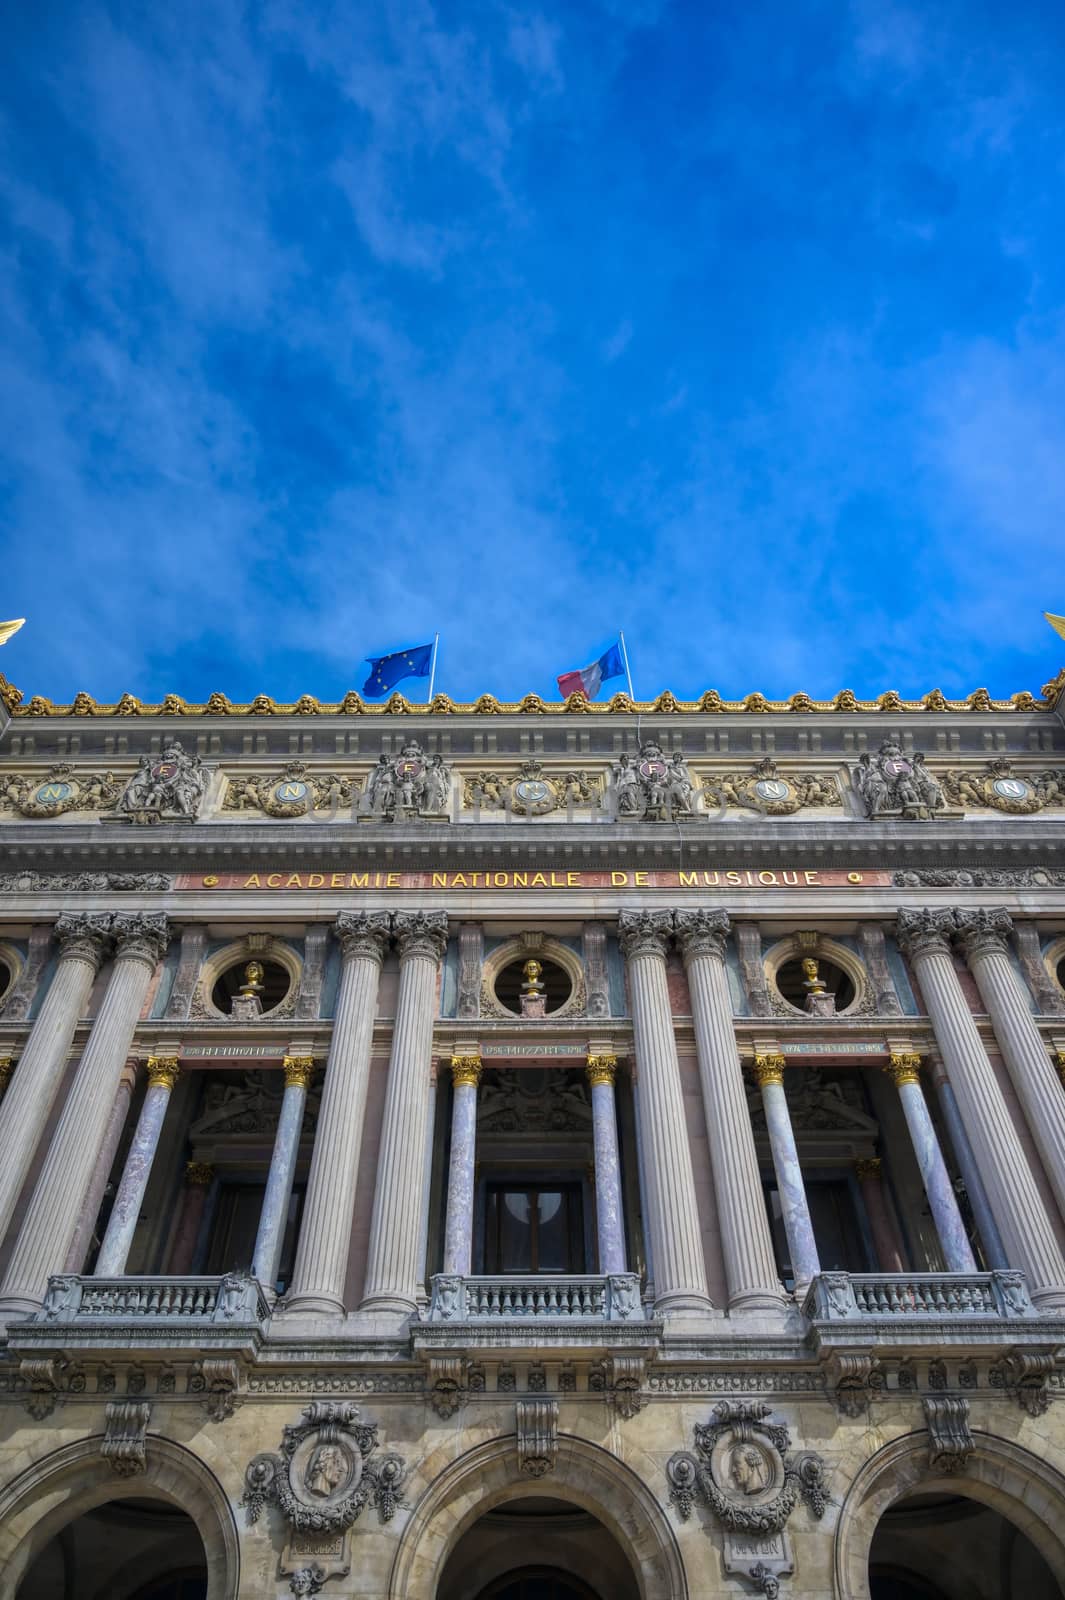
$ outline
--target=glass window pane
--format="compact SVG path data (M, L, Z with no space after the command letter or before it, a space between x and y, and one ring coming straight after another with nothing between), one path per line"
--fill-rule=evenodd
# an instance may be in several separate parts
M561 1192L541 1191L538 1196L538 1234L537 1267L540 1272L565 1272L569 1267L568 1197Z
M504 1272L529 1271L532 1264L532 1247L530 1217L530 1196L524 1191L509 1191L503 1195L500 1210L500 1270Z

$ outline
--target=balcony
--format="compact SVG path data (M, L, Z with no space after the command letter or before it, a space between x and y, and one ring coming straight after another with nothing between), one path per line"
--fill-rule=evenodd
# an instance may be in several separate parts
M646 1321L646 1315L641 1301L639 1279L637 1274L533 1276L510 1275L465 1277L439 1273L433 1277L427 1320L431 1323L467 1323L503 1326L519 1322L579 1325Z
M1005 1318L1016 1319L1034 1316L1023 1275L1013 1270L969 1274L921 1273L903 1275L824 1273L814 1278L804 1301L803 1312L815 1324L876 1326L878 1332L885 1324L976 1323Z
M37 1349L63 1347L82 1351L123 1349L140 1344L160 1343L175 1355L243 1346L249 1356L261 1347L263 1326L271 1311L259 1283L245 1274L232 1273L219 1276L175 1277L153 1276L103 1277L64 1275L50 1277L42 1306L33 1316L8 1324L8 1338L13 1348Z

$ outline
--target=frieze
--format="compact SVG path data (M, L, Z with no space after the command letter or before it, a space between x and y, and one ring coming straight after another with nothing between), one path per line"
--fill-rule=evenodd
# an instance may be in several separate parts
M300 761L292 761L272 775L233 775L228 778L222 805L222 811L241 812L255 809L269 816L282 819L299 817L313 811L327 810L349 805L358 790L356 780L350 776L318 772Z
M797 868L780 866L742 869L642 870L553 869L541 870L443 871L301 871L194 873L180 875L173 881L176 890L327 891L346 893L356 890L557 890L666 888L699 891L710 889L783 889L890 887L895 881L891 871L872 869Z
M649 1392L673 1395L699 1395L713 1393L797 1393L824 1394L827 1380L822 1371L759 1372L723 1370L702 1372L652 1372L645 1384Z
M1057 871L1041 867L1023 869L1009 869L999 870L970 868L952 869L899 869L894 872L892 880L895 887L936 887L953 888L976 887L1044 887L1065 885L1065 871Z
M29 871L0 873L0 891L19 893L32 892L98 892L103 891L126 892L165 892L170 890L174 881L170 875L161 873L124 873L90 872L49 874Z
M121 790L121 782L115 778L113 773L79 772L69 763L61 763L51 767L42 779L41 775L7 774L0 776L0 811L11 810L30 818L54 818L69 812L95 812L111 810L117 803Z
M771 757L766 757L748 772L710 773L703 778L704 804L714 800L720 807L735 807L753 810L767 816L786 816L808 807L841 807L842 793L835 778L824 773L804 773L782 774Z
M531 759L523 762L515 775L493 770L482 770L465 776L463 786L463 805L465 809L511 812L516 816L536 817L560 810L599 808L602 797L600 778L583 769L560 771L548 770L538 761Z
M1058 807L1065 805L1065 769L1051 769L1032 775L1014 774L1010 760L1000 757L989 762L983 775L955 769L943 773L941 781L944 794L949 803L962 807L974 806L993 809L1008 814L1020 815L1036 813L1049 806Z
M424 1377L420 1374L337 1374L332 1367L327 1375L320 1376L312 1374L254 1375L248 1378L247 1393L261 1395L322 1395L338 1393L365 1394L420 1394L424 1388ZM320 1361L320 1354L308 1352L306 1358L309 1362Z

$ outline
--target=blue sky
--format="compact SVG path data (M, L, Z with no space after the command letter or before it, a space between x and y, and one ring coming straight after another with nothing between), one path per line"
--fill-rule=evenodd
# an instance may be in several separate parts
M1065 206L1065 13L1042 3L645 0L462 0L64 5L41 1L8 10L0 103L0 512L3 518L2 615L30 617L0 666L26 693L165 693L336 697L361 681L365 654L442 635L438 685L457 698L544 692L625 628L638 693L809 694L1039 689L1065 655L1039 613L1065 609Z

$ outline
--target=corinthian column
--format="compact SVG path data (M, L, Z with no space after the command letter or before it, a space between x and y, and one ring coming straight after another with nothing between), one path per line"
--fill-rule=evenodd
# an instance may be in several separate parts
M991 1021L1012 1082L1018 1096L1058 1204L1065 1216L1065 1101L1047 1049L1034 1022L1026 995L1015 973L1008 954L1007 940L1012 929L1012 919L1004 908L959 910L956 914L960 942Z
M897 934L913 965L936 1036L936 1040L1012 1267L1025 1271L1033 1303L1040 1307L1065 1309L1065 1263L954 968L949 941L956 928L952 910L900 910Z
M0 1311L17 1314L35 1311L43 1296L50 1273L61 1271L78 1227L80 1202L86 1194L149 985L170 936L166 919L163 915L117 914L111 922L117 949L113 972L36 1185L0 1291Z
M343 1294L348 1263L380 970L392 923L387 913L343 913L338 916L333 930L342 948L343 961L335 1016L318 1119L292 1285L285 1298L285 1311L329 1315L344 1314Z
M921 1059L919 1053L892 1053L885 1068L897 1089L948 1271L962 1273L974 1273L977 1268L931 1117L920 1085L919 1074Z
M729 919L725 911L676 912L675 924L688 975L711 1163L731 1309L781 1309L782 1300L735 1033L724 962Z
M478 1055L456 1055L451 1058L453 1093L450 1158L444 1248L443 1272L467 1277L472 1269L472 1238L476 1132L477 1092L481 1074L481 1061Z
M666 952L674 920L669 912L622 911L619 916L619 936L627 967L637 1065L637 1115L641 1128L647 1193L645 1197L654 1273L656 1313L668 1315L708 1311L710 1306L680 1074L666 975Z
M586 1072L592 1098L595 1184L599 1273L604 1275L627 1272L621 1202L620 1163L616 1119L615 1092L616 1056L609 1054L592 1054L587 1057Z
M803 1292L821 1269L783 1082L784 1054L774 1053L755 1056L754 1073L760 1089L780 1201L782 1217L794 1274L796 1296L801 1300Z
M252 1275L271 1292L275 1291L291 1197L308 1090L315 1069L312 1056L285 1056L283 1066L285 1084L252 1261Z
M0 1238L6 1230L61 1080L77 1023L86 1011L93 984L109 945L110 915L63 915L57 920L54 932L61 951L54 975L0 1107L0 1231Z
M178 1059L173 1056L150 1056L147 1063L148 1085L135 1132L94 1271L96 1276L110 1276L124 1273L172 1091L179 1074Z
M443 912L395 913L394 928L400 955L400 982L390 1061L362 1310L403 1316L416 1311L419 1291L419 1253L423 1166L429 1102L432 1037L439 965L446 949L447 917Z

